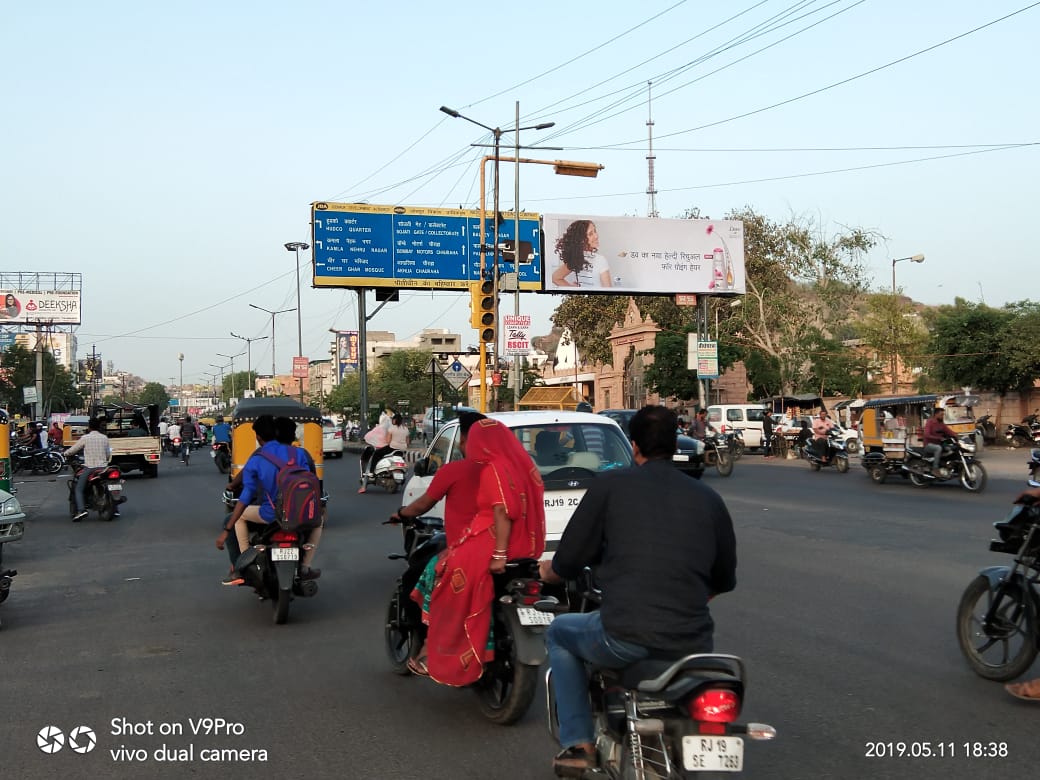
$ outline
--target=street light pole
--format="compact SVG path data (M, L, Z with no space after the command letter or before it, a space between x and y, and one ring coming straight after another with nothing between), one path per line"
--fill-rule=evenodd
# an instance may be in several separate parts
M247 342L247 375L250 385L250 390L255 391L255 382L251 370L251 342L255 340L262 340L268 338L267 336L248 338L238 335L233 332L229 332L231 336Z
M302 316L300 290L299 251L309 249L309 245L303 242L289 242L284 245L287 251L295 252L296 260L297 313L298 325L298 355L303 357L302 336ZM303 379L299 377L299 401L304 404L303 385Z
M232 384L231 389L231 398L235 398L236 396L234 364L234 359L247 353L239 353L236 355L228 355L221 353L215 353L221 356L228 358L230 362Z
M180 406L179 410L183 415L183 408L185 401L183 387L183 367L184 353L180 352L178 355L180 366L180 379L178 391L180 402Z
M294 311L298 308L290 308L282 310L273 311L250 303L249 306L267 313L271 316L271 329L272 351L272 383L276 375L275 350L275 315Z
M896 263L903 261L910 261L916 263L922 263L925 259L925 254L917 254L912 256L892 259L892 279L893 309L893 317L898 313L898 307L895 305L898 292L896 284ZM895 327L897 322L893 319L893 337L891 359L891 390L893 395L898 394L898 359L895 340Z
M224 405L223 396L223 392L224 370L224 366L219 366L215 364L209 364L210 366L218 369L220 373L221 384L220 399L220 403L222 407Z

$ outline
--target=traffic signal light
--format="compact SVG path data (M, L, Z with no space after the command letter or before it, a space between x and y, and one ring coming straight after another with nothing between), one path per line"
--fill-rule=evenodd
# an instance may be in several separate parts
M483 343L495 342L496 337L497 311L496 300L494 294L494 282L488 278L480 281L472 283L470 287L471 297L471 326L478 330L479 340Z

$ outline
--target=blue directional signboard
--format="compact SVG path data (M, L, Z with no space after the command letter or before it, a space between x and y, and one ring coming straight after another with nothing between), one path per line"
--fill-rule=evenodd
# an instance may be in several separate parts
M481 211L319 202L312 204L313 283L315 287L377 287L463 289L480 278ZM519 283L522 290L541 290L540 215L522 213L520 223L520 248ZM503 212L498 232L498 244L513 243L515 222L512 214ZM484 244L490 247L494 242L493 222L489 217L486 221ZM515 271L513 261L507 262L500 257L499 270L504 273ZM489 250L485 262L490 266L494 259Z

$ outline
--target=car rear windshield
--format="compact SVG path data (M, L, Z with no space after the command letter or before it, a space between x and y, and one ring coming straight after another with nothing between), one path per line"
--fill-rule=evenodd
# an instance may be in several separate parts
M629 466L633 464L631 446L620 430L614 425L607 423L553 423L555 424L518 427L511 429L531 456L543 476L564 468L578 468L597 473Z

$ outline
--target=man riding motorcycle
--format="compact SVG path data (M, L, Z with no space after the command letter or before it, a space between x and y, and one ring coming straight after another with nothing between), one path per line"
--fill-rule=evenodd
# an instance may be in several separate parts
M731 518L721 496L698 480L690 480L670 463L676 447L676 415L665 407L646 406L633 417L628 427L637 466L601 474L591 485L565 529L554 558L539 565L542 580L552 583L577 578L586 566L597 565L596 582L603 594L600 611L557 615L546 633L562 750L553 761L556 774L578 776L595 765L593 722L588 694L588 663L603 668L621 668L651 656L675 657L713 650L713 623L706 603L715 595L735 588L736 544ZM651 497L656 511L647 514L646 506Z
M932 455L932 474L937 474L939 470L942 452L942 441L947 438L957 438L957 433L943 422L943 409L935 408L931 417L925 424L922 436L923 445L923 452L925 456Z

